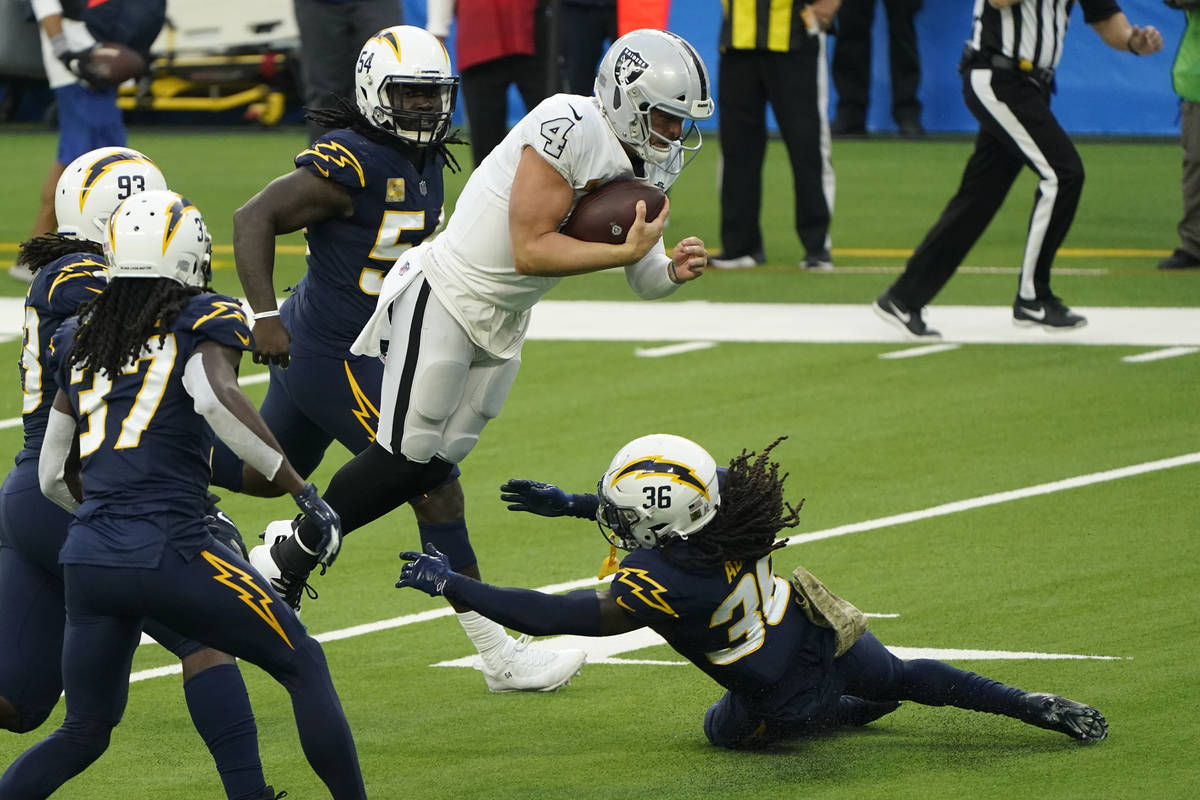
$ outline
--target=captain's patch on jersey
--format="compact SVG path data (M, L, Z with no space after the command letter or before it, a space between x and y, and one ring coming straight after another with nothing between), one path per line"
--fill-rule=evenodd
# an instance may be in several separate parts
M404 202L406 194L405 178L389 178L387 182L386 196L385 198L386 202Z

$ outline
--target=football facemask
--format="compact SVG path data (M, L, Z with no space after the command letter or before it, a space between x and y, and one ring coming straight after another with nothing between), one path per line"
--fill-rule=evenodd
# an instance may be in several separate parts
M448 52L437 38L422 28L401 25L381 30L369 39L360 52L355 71L355 99L359 110L373 125L398 138L423 146L440 143L448 137L456 103L459 78L452 73Z
M695 49L682 38L670 32L640 28L616 40L602 59L593 88L605 118L616 136L642 158L673 174L682 170L702 147L702 137L695 122L710 119L714 110L707 70ZM683 121L679 138L672 140L653 128L650 112L654 108Z
M688 439L667 434L654 434L631 441L617 453L598 485L599 508L597 518L604 536L612 545L627 550L657 547L674 538L685 540L702 529L715 515L720 503L716 463L704 449Z

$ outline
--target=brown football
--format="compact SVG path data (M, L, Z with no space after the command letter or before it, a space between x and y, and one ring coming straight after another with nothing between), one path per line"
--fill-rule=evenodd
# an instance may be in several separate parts
M666 200L666 194L658 188L647 186L635 180L618 180L604 184L583 196L561 228L561 232L571 237L586 241L619 244L623 243L635 218L635 209L638 199L646 202L646 220L652 220L658 216Z
M88 68L93 82L105 86L116 86L131 78L139 77L146 70L146 62L138 52L123 44L111 42L104 42L99 44L92 50L88 59Z

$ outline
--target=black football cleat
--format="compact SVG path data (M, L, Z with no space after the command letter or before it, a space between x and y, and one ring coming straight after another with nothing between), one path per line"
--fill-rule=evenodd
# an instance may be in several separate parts
M1170 270L1191 269L1200 268L1200 259L1181 248L1177 248L1172 254L1158 263L1157 269L1162 270Z
M1056 296L1052 296L1038 300L1026 300L1018 296L1013 304L1013 321L1016 326L1041 326L1048 331L1063 331L1084 327L1087 323L1086 318L1072 311Z
M267 785L263 790L256 800L282 800L287 797L288 793L285 791L281 791L277 793L271 785Z
M893 296L889 288L877 298L873 305L873 309L877 316L892 325L899 327L905 334L911 338L924 341L937 341L941 339L940 332L927 326L923 318L923 309L909 309Z
M1092 743L1106 739L1108 726L1106 719L1097 709L1060 696L1044 693L1028 693L1023 699L1023 709L1020 718L1027 723L1046 729L1064 733L1083 743Z

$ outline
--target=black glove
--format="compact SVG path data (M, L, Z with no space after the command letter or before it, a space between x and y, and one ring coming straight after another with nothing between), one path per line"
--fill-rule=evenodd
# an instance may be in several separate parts
M102 88L104 83L102 79L91 70L90 63L91 54L100 45L96 42L83 49L71 51L65 35L61 33L50 39L51 48L53 53L71 72L94 88Z
M447 582L453 573L447 557L437 550L433 543L426 543L426 554L410 551L400 552L399 557L408 561L403 566L398 580L395 584L396 588L413 587L435 597L442 595Z
M320 496L314 484L308 482L302 491L292 496L298 507L308 520L312 522L321 533L322 537L317 546L318 563L326 568L332 565L340 549L342 539L340 517Z
M556 485L525 479L510 479L500 487L502 501L509 503L508 510L524 511L548 517L569 516L591 519L595 518L598 500L594 494L567 494Z

